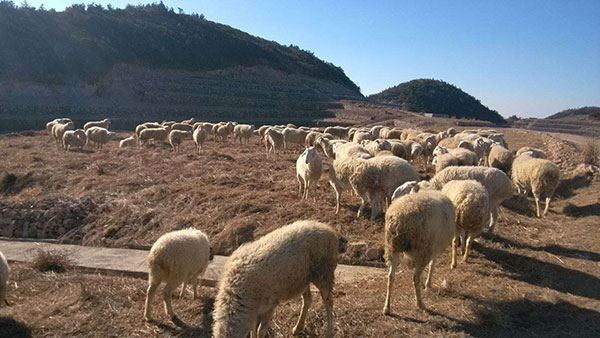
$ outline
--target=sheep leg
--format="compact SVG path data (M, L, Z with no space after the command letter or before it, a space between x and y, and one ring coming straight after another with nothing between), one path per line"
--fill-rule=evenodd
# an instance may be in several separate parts
M305 188L304 195L304 199L308 199L309 192L310 186L311 188L311 183L309 179L305 179Z
M172 294L175 289L177 285L178 284L171 283L167 283L164 288L163 291L164 308L166 313L171 319L176 318L176 316L173 311L172 306Z
M396 268L398 261L399 257L395 254L390 254L389 265L390 265L389 269L387 285L387 290L386 297L383 310L383 314L388 315L392 313L390 307L392 290Z
M429 264L429 267L427 277L425 284L425 289L430 289L432 286L432 274L434 269L435 263L435 259L432 259ZM454 257L453 258L454 260Z
M452 247L451 260L451 264L450 268L453 269L456 267L456 246L458 238L460 235L457 233L455 233L455 235L453 239L452 240Z
M490 222L488 230L489 233L492 233L496 222L496 220L498 213L498 206L492 206L490 209L490 213L491 217L490 218Z
M193 293L193 298L194 300L198 298L198 294L197 287L199 283L199 279L198 276L194 276L194 277L191 284L192 285Z
M467 232L465 231L461 231L460 236L460 246L462 250L463 255L465 251L465 243Z
M545 200L545 206L542 216L546 216L547 212L548 212L549 206L551 199L551 197L547 197Z
M180 290L179 298L182 298L185 292L186 286L187 286L187 282L185 280L182 285L181 292Z
M534 197L536 206L536 214L539 219L541 217L540 210L539 201L540 197L538 193L534 193Z
M340 206L340 193L337 187L333 184L331 184L335 192L336 196L336 214L340 213L339 212Z
M307 313L312 303L312 299L310 290L310 286L308 286L304 292L302 296L302 303L301 312L297 322L294 328L293 329L293 334L296 335L300 334L304 329L304 326Z
M302 183L302 179L300 175L297 175L297 180L299 185L298 196L303 196L302 189L303 184Z
M413 278L413 286L414 284L416 303L417 307L423 310L425 309L425 307L422 301L421 290L421 276L424 269L424 265L420 264L415 267Z
M333 306L332 287L332 283L325 283L325 285L319 285L318 287L326 310L327 324L327 337L332 338L333 336L333 314L332 310ZM331 279L333 282L333 273Z
M275 307L273 307L266 312L260 315L259 320L260 323L257 330L257 337L259 338L263 338L267 335L273 315Z
M367 200L368 197L363 193L362 192L360 193L357 192L361 200L361 204L358 211L357 216L358 219L363 213L366 206Z
M464 252L463 259L462 261L466 263L468 261L468 257L471 243L473 237L471 233L469 233L466 239L464 246Z
M146 298L145 302L144 317L146 321L150 321L151 319L151 302L156 292L158 287L160 284L160 282L151 281L148 286Z

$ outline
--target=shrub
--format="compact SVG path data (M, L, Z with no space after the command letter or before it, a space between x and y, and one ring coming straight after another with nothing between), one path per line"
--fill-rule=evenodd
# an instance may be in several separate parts
M31 264L33 268L41 272L46 272L51 271L60 273L65 272L73 266L73 262L70 256L70 253L66 251L54 250L44 248L40 248L35 251Z
M600 148L596 140L590 140L584 145L583 152L583 163L591 165L598 166L599 162L600 154Z

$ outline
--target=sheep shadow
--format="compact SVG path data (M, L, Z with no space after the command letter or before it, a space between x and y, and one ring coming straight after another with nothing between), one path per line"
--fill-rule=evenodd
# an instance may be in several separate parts
M596 323L600 322L600 312L579 307L567 302L562 301L555 303L522 299L512 301L498 302L485 300L468 295L460 295L465 298L475 302L480 306L475 307L475 320L467 324L461 323L461 329L473 337L505 337L510 336L523 337L600 337L600 326Z
M177 317L172 319L174 326L164 323L155 323L156 326L170 335L178 337L193 337L208 338L212 337L213 316L214 304L215 301L213 297L202 297L201 299L202 305L201 322L200 326L192 326L185 323Z
M487 259L501 265L504 270L510 272L510 278L522 281L531 284L555 290L564 293L569 293L575 295L592 299L600 299L600 278L580 271L571 269L554 264L541 261L537 259L502 250L487 247L475 242L473 248L481 254Z
M523 216L530 217L536 217L535 210L535 206L534 202L530 202L526 195L520 194L515 194L509 199L503 201L501 205L511 211Z
M542 251L561 256L588 260L596 262L600 262L600 253L564 247L559 245L554 244L541 246L533 246L520 242L515 241L505 238L493 233L484 232L479 236L494 243L501 244L505 247L511 247L521 249L526 249L536 251Z
M575 196L575 190L581 189L590 186L593 179L593 176L582 174L584 175L578 175L568 178L560 180L559 184L555 191L555 196L558 196L563 199L569 198Z
M0 319L0 338L18 338L33 337L30 328L23 323L10 317L1 316Z
M600 216L600 203L595 203L582 206L577 206L571 203L567 204L563 209L563 214L571 217L578 218L586 217L591 216Z
M69 152L77 153L81 153L88 154L95 153L95 151L93 150L81 148L82 149L70 149Z

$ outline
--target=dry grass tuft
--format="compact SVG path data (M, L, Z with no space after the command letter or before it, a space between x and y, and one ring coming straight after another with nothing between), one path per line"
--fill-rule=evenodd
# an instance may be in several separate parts
M43 248L40 248L35 251L31 264L33 268L41 272L54 272L61 273L65 272L70 269L73 265L73 261L70 255L71 255L68 251L51 250Z
M600 163L600 147L597 142L596 140L590 140L584 145L583 150L583 163L595 166L598 166Z
M11 173L5 172L0 173L0 193L7 195L14 194L18 193L33 182L33 175L31 172L23 176L17 175Z

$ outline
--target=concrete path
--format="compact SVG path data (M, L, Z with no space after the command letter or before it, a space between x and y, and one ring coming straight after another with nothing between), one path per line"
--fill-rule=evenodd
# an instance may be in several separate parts
M76 268L98 271L107 271L120 273L141 278L147 278L147 266L146 259L149 251L143 250L96 247L89 247L85 246L26 241L13 241L0 239L0 250L5 256L9 262L30 262L33 258L37 249L56 250L69 253ZM338 265L336 272L336 281L350 282L358 279L387 276L385 269L369 267L342 265ZM203 277L203 285L215 286L228 256L215 256Z

